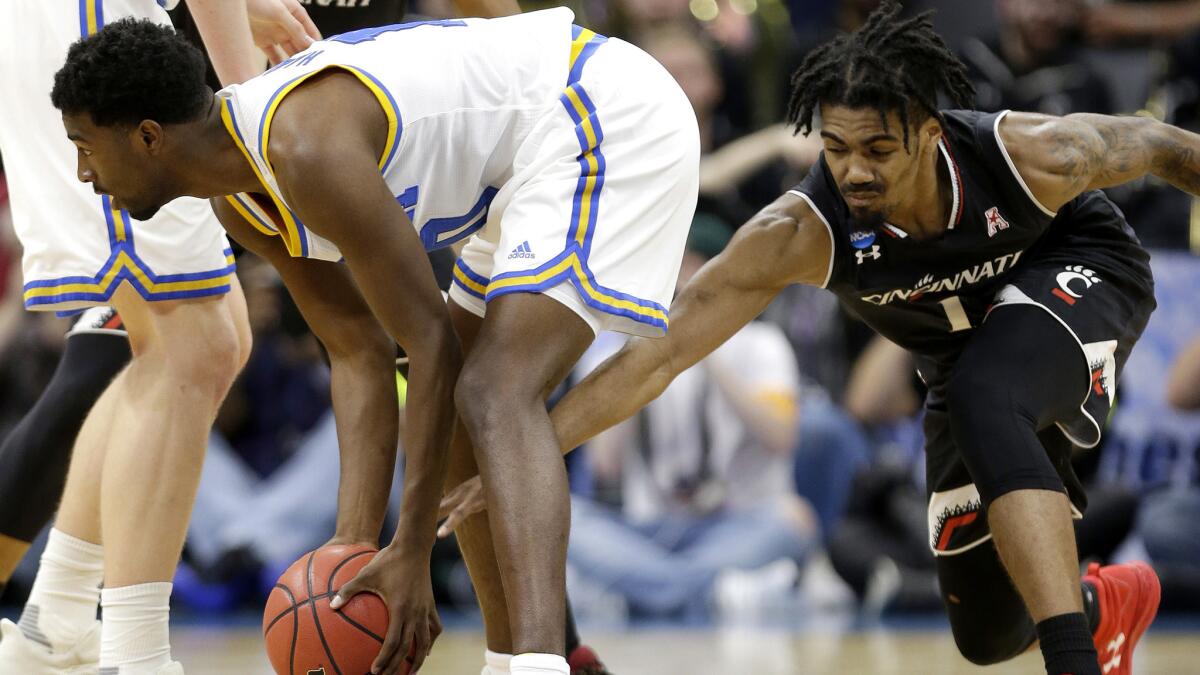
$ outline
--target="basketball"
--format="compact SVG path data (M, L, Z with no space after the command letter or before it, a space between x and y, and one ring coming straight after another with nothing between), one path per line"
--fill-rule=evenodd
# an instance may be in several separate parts
M369 673L371 664L378 654L388 627L388 612L381 598L369 592L354 596L340 611L331 610L330 604L338 589L351 580L376 554L377 550L364 546L339 546L320 548L301 557L282 574L267 600L263 620L263 634L269 661L278 675L308 675L312 673L342 673L347 675Z

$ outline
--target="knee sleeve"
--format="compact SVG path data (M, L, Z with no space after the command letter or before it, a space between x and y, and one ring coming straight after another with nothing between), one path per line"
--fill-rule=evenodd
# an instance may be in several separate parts
M1087 367L1075 339L1046 313L1034 308L1003 306L994 311L964 349L946 386L946 398L951 435L985 505L1007 492L1022 489L1064 490L1063 480L1058 469L1064 458L1060 456L1063 443L1047 447L1044 434L1058 434L1052 424L1080 406L1087 392L1081 389L1087 378L1079 371Z
M950 621L955 641L961 654L976 665L988 665L1008 660L1024 652L1037 638L1035 625L1024 604L1005 571L993 544L989 541L962 554L937 557L937 572L942 595Z
M69 336L63 356L49 384L38 401L0 445L0 534L30 542L50 520L60 500L75 439L88 412L114 377L131 359L127 336L114 333L76 333Z

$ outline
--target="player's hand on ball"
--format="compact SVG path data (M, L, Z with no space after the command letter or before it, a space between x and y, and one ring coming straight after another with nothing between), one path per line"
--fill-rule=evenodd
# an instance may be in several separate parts
M371 672L376 675L403 675L418 671L443 629L437 612L433 594L428 554L417 556L388 545L348 583L340 588L330 607L336 611L358 593L371 592L383 598L389 613L388 629L378 657L372 665Z
M439 528L437 534L438 538L446 538L464 521L472 515L486 509L486 501L480 476L476 476L458 485L443 497L439 509L439 518L445 519Z
M295 0L247 0L247 11L249 15L251 30L256 46L265 53L272 65L278 64L282 60L307 48L313 41L321 39L321 35L304 8Z

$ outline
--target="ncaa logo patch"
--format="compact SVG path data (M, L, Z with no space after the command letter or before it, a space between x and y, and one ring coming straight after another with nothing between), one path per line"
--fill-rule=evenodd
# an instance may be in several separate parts
M323 666L318 668L308 670L306 675L326 675L326 671Z
M853 231L849 236L850 242L853 248L861 250L865 249L873 244L876 238L876 232L868 230Z

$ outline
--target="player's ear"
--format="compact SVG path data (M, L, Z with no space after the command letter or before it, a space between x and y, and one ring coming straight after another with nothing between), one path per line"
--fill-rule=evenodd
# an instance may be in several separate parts
M156 153L162 148L164 130L158 123L152 120L144 120L134 129L134 134L137 144L152 154Z
M937 118L933 116L929 116L920 126L918 133L922 141L926 146L935 145L941 140L943 133L940 123Z

